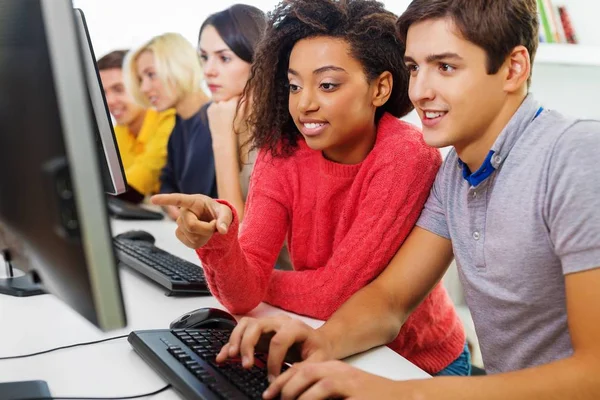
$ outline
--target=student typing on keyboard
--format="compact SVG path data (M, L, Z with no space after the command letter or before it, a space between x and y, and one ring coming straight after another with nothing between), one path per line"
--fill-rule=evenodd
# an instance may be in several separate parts
M197 250L212 294L234 314L247 313L263 301L296 313L326 320L347 299L375 278L388 264L415 224L428 195L441 161L440 152L425 145L420 130L398 119L413 109L407 94L408 75L395 25L396 17L377 2L359 0L348 3L310 0L285 3L276 9L267 27L266 36L257 49L254 68L261 73L252 75L244 94L253 99L248 120L259 153L253 174L242 228L234 207L230 203L201 195L170 194L153 196L154 204L180 207L176 236L187 246ZM408 319L400 333L389 346L429 373L468 374L470 369L463 328L443 287L438 284ZM285 238L292 255L293 271L272 270Z

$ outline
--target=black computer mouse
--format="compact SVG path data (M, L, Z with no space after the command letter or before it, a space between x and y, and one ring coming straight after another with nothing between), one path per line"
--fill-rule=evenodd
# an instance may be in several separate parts
M237 323L234 317L225 311L213 308L202 308L190 312L183 315L170 324L170 329L199 329L203 328L212 329L224 329L233 330Z
M147 242L153 244L155 243L155 239L153 235L145 231L139 230L132 230L120 234L116 236L116 238Z

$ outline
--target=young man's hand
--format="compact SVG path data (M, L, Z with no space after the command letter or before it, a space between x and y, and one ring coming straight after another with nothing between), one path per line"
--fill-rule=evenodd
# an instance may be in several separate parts
M236 358L241 355L243 367L250 368L254 363L254 357L255 349L262 352L268 352L268 360L267 365L269 377L271 380L279 375L284 361L292 363L304 360L315 362L333 359L332 346L324 334L297 319L283 315L274 317L269 317L258 319L247 317L241 319L236 327L231 333L229 341L221 350L217 357L217 362L222 362L229 358Z
M205 245L216 231L221 234L226 234L233 219L233 214L230 208L226 205L222 204L207 196L203 195L190 195L175 193L173 194L161 194L153 196L151 200L153 204L164 206L174 206L179 208L180 213L176 221L178 227L176 231L177 238L185 245L193 249L197 249Z
M404 400L413 399L410 389L410 382L397 382L364 372L341 361L335 360L315 363L307 361L294 365L274 380L264 394L264 398L269 399L275 398L280 394L282 400L301 398L303 400L315 400L335 398L367 399L390 400Z

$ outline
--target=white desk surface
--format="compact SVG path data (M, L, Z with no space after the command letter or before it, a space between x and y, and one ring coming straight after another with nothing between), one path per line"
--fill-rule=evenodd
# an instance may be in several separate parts
M22 298L0 295L0 357L25 354L71 344L96 340L126 334L133 330L164 329L175 319L186 312L203 307L214 307L225 309L212 297L195 297L181 298L164 296L164 289L123 267L120 274L128 322L127 329L103 333L52 295L45 295ZM136 395L151 392L165 386L165 381L146 364L123 338L103 343L68 349L24 359L0 361L0 382L27 380L46 380L53 396L107 397ZM387 347L380 347L349 358L347 362L366 371L389 378L399 380L429 377L426 373ZM132 229L140 229L152 233L156 239L156 245L194 263L199 264L196 254L179 242L174 235L176 224L171 221L124 221L112 220L113 235ZM261 316L284 312L263 303L248 315ZM169 390L152 398L158 399L180 399L175 391ZM315 327L321 325L322 321L301 317L306 322Z

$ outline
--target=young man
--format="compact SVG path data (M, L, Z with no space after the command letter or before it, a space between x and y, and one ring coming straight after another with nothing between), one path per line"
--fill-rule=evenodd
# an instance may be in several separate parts
M174 110L168 110L160 113L150 109L145 109L135 103L126 90L123 78L122 65L127 52L123 50L117 50L106 55L97 62L109 110L117 124L114 129L121 158L130 190L120 197L133 202L141 202L146 195L158 192L160 173L166 162L167 143L175 122Z
M388 399L600 399L600 178L600 165L597 160L600 145L600 122L576 120L544 108L527 92L532 63L537 48L538 28L535 0L490 1L486 0L414 0L397 23L406 43L405 59L411 73L409 94L422 120L425 140L434 147L455 146L440 170L419 222L383 274L349 300L317 331L291 318L242 319L218 357L218 361L241 354L244 366L253 364L253 351L262 333L274 332L269 349L269 370L274 379L264 398L272 398L281 391L282 398L322 399L339 397ZM381 345L395 338L408 315L442 277L454 255L476 327L488 376L469 378L445 377L419 381L394 382L368 374L335 360ZM285 354L295 343L305 361L278 375ZM215 211L217 225L230 219L220 206Z

